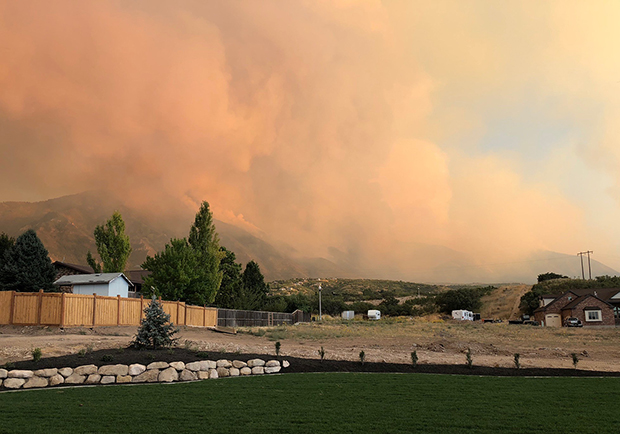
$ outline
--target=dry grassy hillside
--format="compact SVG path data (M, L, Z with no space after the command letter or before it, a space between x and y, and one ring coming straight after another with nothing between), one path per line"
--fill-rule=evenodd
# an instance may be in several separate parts
M483 318L499 318L504 320L515 319L521 315L519 308L520 299L525 293L531 289L532 285L502 285L481 299L483 306L480 313Z

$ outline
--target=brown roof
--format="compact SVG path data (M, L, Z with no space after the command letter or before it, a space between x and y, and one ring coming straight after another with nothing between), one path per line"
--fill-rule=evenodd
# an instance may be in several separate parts
M130 279L132 283L141 285L144 284L144 279L151 274L151 271L147 270L137 269L139 270L129 270L125 271L126 276Z
M612 307L609 303L602 299L592 294L588 294L581 296L573 300L562 308L562 310L572 309L573 308L585 300L592 297L597 299Z
M92 274L95 272L94 271L90 266L84 265L73 264L59 261L56 261L52 263L56 268L63 267L68 268L79 272L83 274Z
M589 294L594 295L596 292L596 296L602 300L607 302L615 295L620 292L620 288L590 288L586 289L574 289L570 291L579 296L583 296Z

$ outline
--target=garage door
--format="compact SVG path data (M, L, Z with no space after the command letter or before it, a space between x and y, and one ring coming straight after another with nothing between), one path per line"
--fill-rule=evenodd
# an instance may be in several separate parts
M547 314L545 317L545 325L549 327L561 327L561 316L558 314Z

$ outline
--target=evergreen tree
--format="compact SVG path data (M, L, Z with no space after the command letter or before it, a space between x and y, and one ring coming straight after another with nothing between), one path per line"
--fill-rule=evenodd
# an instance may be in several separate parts
M53 284L56 276L56 272L49 257L48 252L34 230L30 229L25 232L16 239L14 245L4 253L4 262L0 271L0 286L2 290L12 290L24 292L35 292L41 289L45 291L51 291L54 289Z
M93 269L96 273L99 272L109 273L114 272L123 272L132 250L129 238L125 233L125 224L120 213L116 210L105 225L97 225L94 231L94 235L97 251L101 259L102 263L97 262L89 250L87 256L87 262Z
M143 349L145 348L154 349L170 347L177 341L172 336L179 331L170 321L170 315L166 314L163 309L162 304L153 296L151 302L144 310L145 318L141 320L141 324L135 337L132 344L135 348Z
M4 256L7 251L14 245L15 241L16 240L5 233L3 231L0 235L0 269L1 271L4 263Z
M250 261L246 266L242 276L243 289L241 299L242 308L245 309L256 310L260 309L264 306L267 299L268 290L268 286L265 282L259 266L255 261Z
M236 262L236 257L234 253L222 246L220 249L225 255L220 262L220 269L223 274L221 284L215 300L215 305L222 308L228 308L230 309L239 308L239 300L242 290L242 277L241 273L242 269L242 265Z

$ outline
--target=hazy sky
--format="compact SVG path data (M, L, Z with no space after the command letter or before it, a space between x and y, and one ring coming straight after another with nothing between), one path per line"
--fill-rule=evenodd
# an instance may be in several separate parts
M530 252L541 249L573 254L590 248L597 260L620 268L620 2L614 1L315 1L54 1L0 0L0 200L41 200L95 188L111 188L154 210L165 208L168 198L180 198L196 209L195 201L208 200L219 218L289 244L302 255L346 256L363 266L412 267L409 252L425 244L444 246L486 263L521 259Z

